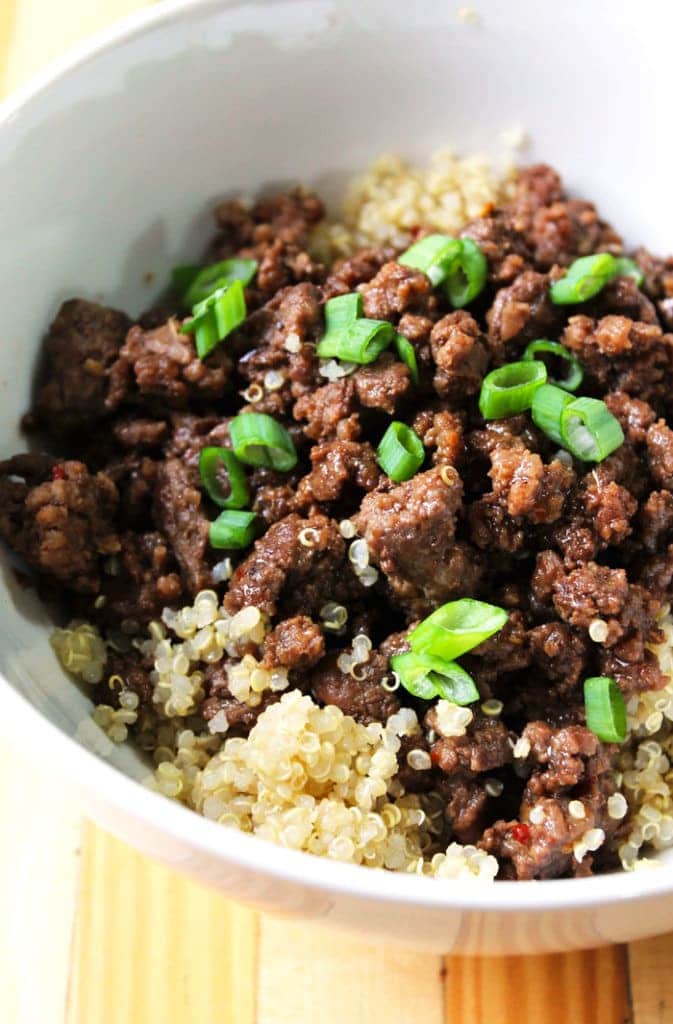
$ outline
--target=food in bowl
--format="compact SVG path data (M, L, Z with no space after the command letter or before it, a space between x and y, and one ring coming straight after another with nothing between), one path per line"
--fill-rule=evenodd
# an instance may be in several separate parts
M228 200L216 210L218 233L203 265L178 267L166 302L137 319L80 298L65 302L48 331L34 403L24 425L44 450L15 456L0 465L0 532L46 594L67 608L68 625L54 631L53 645L66 669L94 689L94 719L115 742L130 736L155 760L153 786L211 818L297 849L366 865L439 876L518 879L568 877L652 863L639 852L673 844L670 756L673 751L672 621L667 611L673 576L673 432L666 422L673 346L673 264L640 250L626 257L621 239L588 202L567 197L554 170L539 164L504 182L482 180L480 207L470 210L467 191L443 205L404 185L372 186L345 229L323 224L322 202L301 188L248 206ZM326 263L318 257L373 235L378 243Z

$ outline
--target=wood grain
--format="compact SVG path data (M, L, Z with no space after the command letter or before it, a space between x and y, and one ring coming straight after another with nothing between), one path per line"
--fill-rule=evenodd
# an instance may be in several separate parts
M442 962L440 957L425 953L407 952L357 940L339 933L316 928L306 923L263 917L260 928L258 991L258 1024L292 1024L318 1021L322 1024L379 1024L388 1021L443 1024Z
M184 1024L191 1021L207 1024L255 1024L257 921L256 914L152 862L90 824L85 826L77 916L66 1024L118 1024L122 1021L163 1024Z
M673 934L632 944L629 949L630 982L634 1024L671 1024L673 1020Z
M624 1024L629 1021L629 1011L626 952L622 946L555 955L496 958L447 958L445 982L446 1024L520 1024L524 1022L543 1022L549 1024Z

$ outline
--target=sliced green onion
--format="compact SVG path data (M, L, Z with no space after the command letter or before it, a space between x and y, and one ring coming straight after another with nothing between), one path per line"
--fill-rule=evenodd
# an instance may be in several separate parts
M432 659L424 658L412 652L405 653L393 656L390 661L391 667L400 677L400 682L409 693L421 699L430 700L436 696L437 692L435 684L430 678L431 667L428 660L435 660L442 668L445 663L439 659Z
M471 238L465 238L460 240L461 249L457 257L453 262L444 283L444 289L450 301L454 308L462 308L470 302L481 292L485 285L488 271L488 263L479 246Z
M428 276L435 287L445 280L455 259L461 254L461 241L445 235L437 234L432 234L416 242L400 256L398 262L403 265L420 270Z
M223 508L238 509L242 508L249 503L249 490L244 469L240 462L232 450L220 447L208 446L201 451L199 457L199 470L202 483L212 501ZM228 493L224 491L220 477L222 469L226 471L228 486Z
M623 444L624 436L621 425L602 400L592 398L582 397L573 400L562 409L560 425L561 441L564 447L576 457L584 461L600 462Z
M362 364L373 363L378 357L391 343L395 332L391 322L361 318L354 321L343 330L328 330L317 346L317 355L321 358L338 358L344 361Z
M552 384L545 384L536 390L533 399L531 410L533 422L541 431L558 445L562 445L561 428L561 416L563 409L573 401L573 397L567 391Z
M406 364L409 369L411 378L414 384L418 385L419 381L419 374L416 353L413 345L408 339L399 333L395 333L394 340L395 349L401 361Z
M479 699L479 692L471 676L457 664L426 653L419 654L412 651L391 657L391 668L399 675L402 686L412 695L425 700L430 700L438 696L462 706L475 702Z
M617 273L616 267L617 263L615 257L608 253L600 253L576 259L569 267L565 276L551 285L550 290L550 296L553 303L559 305L581 303L595 296Z
M256 517L255 513L247 511L229 509L224 511L209 525L209 540L212 547L220 549L240 549L247 548L255 538L255 529L253 524Z
M617 257L615 260L616 267L615 272L615 276L625 276L632 277L640 289L645 279L643 272L636 262L627 257Z
M502 608L469 598L465 598L444 604L419 624L408 636L413 652L426 652L435 656L451 661L477 646L501 629L508 620L507 612Z
M570 352L560 343L544 339L540 339L531 342L526 348L523 355L523 360L527 361L539 358L539 354L548 353L564 361L567 365L567 375L561 379L556 379L548 375L548 380L550 384L560 387L567 391L575 392L583 380L583 370L579 362L574 355ZM545 362L544 358L539 361Z
M536 360L509 363L490 372L483 380L479 400L479 408L482 415L486 420L504 418L531 408L535 392L547 381L547 372L545 364Z
M244 287L250 283L258 268L258 262L253 259L231 258L203 267L181 266L174 269L172 273L173 284L180 291L182 300L185 306L192 306L204 300L216 290L240 281Z
M241 413L232 420L229 428L233 451L236 456L241 462L258 467L266 467L287 472L297 464L297 454L292 438L286 429L269 415L261 413Z
M417 471L423 463L425 456L425 449L418 435L404 423L397 421L392 421L388 427L377 449L377 456L379 464L386 474L395 482L400 482L410 479Z
M358 292L342 295L329 299L325 305L325 317L328 332L340 330L348 326L363 316L362 296Z
M229 285L216 290L204 300L196 304L192 310L193 318L182 323L181 333L195 333L195 345L199 358L203 359L229 334L244 321L247 313L242 281L238 280Z
M587 727L602 741L607 742L624 743L627 733L627 716L624 698L614 679L610 677L591 677L584 680L584 695Z

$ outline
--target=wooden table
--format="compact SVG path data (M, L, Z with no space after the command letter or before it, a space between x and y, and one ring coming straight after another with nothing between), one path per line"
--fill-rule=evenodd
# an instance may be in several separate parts
M632 945L565 955L500 960L447 958L383 948L279 918L259 916L146 859L81 818L79 808L51 775L9 748L0 748L0 816L4 831L0 847L0 1021L9 1024L339 1024L523 1024L673 1024L673 936ZM144 4L141 0L0 0L0 93L9 91L59 52L121 15Z

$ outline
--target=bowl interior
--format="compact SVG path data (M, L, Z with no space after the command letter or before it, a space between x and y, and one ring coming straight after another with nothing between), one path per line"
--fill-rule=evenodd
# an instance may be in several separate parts
M28 405L31 376L41 335L61 301L76 294L136 312L149 305L175 264L198 256L209 238L212 203L222 196L300 180L320 191L334 204L347 178L380 151L419 158L448 143L461 151L502 151L501 132L521 126L532 139L526 159L544 158L559 167L572 191L588 195L630 240L664 250L673 233L668 177L673 155L673 134L659 129L667 117L668 44L673 15L659 7L656 18L631 5L584 3L580 25L573 5L550 6L518 0L479 0L477 25L461 21L453 4L410 4L400 0L269 0L257 2L177 4L137 20L136 30L114 32L106 44L88 49L69 69L7 107L0 119L0 190L4 244L0 253L0 305L3 315L0 355L0 456L24 449L18 421ZM32 592L21 587L4 552L0 557L0 673L52 723L136 777L147 771L131 748L113 746L87 721L89 697L64 676L48 644L49 618Z

